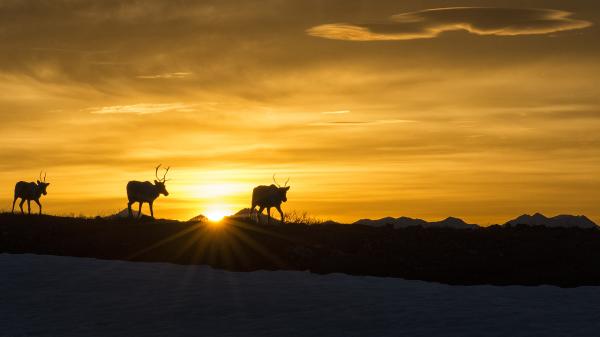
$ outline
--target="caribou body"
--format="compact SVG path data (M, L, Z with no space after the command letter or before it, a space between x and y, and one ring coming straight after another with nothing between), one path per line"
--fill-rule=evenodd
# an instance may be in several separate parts
M14 197L12 207L12 213L14 213L15 202L18 198L22 198L19 206L22 214L24 214L23 207L23 203L27 201L28 210L28 214L31 214L31 208L30 203L32 200L38 204L39 210L39 214L42 214L42 206L39 200L41 196L47 194L47 187L50 183L45 182L46 177L45 173L43 180L41 177L41 171L39 179L35 182L30 182L20 181L16 183L14 191Z
M168 196L169 194L165 187L166 175L169 170L169 166L166 170L162 178L158 178L158 170L161 165L158 165L155 169L156 180L154 180L154 184L148 181L143 182L137 181L129 181L126 188L128 199L128 211L129 217L132 217L132 203L138 202L139 204L138 217L141 217L141 209L144 202L149 204L152 219L154 218L153 211L153 201L161 194Z
M284 214L281 209L281 203L287 201L287 191L291 188L287 185L288 179L282 188L279 184L278 185L273 175L274 184L268 185L261 185L254 188L252 196L252 203L250 213L251 219L257 205L259 209L256 216L258 221L260 224L260 216L265 208L267 208L267 224L269 224L271 216L270 215L270 208L275 207L280 214L281 219L281 223L284 223Z

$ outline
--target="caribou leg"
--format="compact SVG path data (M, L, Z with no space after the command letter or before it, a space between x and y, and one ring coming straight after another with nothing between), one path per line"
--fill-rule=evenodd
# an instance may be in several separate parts
M12 212L14 215L14 209L17 198L14 198L12 206Z
M134 202L133 201L129 201L128 204L128 217L131 218L132 216L132 207L131 207Z
M21 212L21 214L24 214L23 207L24 202L25 204L25 199L21 199L21 201L19 205Z
M39 215L43 214L42 213L42 206L40 202L38 201L40 200L34 200L37 204L39 208Z
M284 224L284 214L281 209L280 206L276 206L276 208L280 214L281 222L281 224Z
M140 201L139 204L139 208L137 218L141 218L142 213L141 213L143 202Z
M271 208L272 207L267 207L267 225L271 224L270 223L271 215L270 216Z
M27 200L28 212L29 216L31 213L31 211L30 200Z
M151 217L154 218L153 211L153 202L149 202L149 206L151 214Z
M264 208L263 206L259 206L259 209L257 213L257 223L260 224L260 216L262 215Z

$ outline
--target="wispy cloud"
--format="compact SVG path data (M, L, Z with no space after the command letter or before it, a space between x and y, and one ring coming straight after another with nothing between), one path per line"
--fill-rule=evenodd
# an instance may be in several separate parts
M27 49L34 51L56 52L72 53L93 54L106 54L113 53L113 51L107 50L95 50L73 49L67 48L47 47L33 47Z
M142 79L180 79L188 77L192 75L194 73L188 72L171 72L173 73L168 73L152 75L143 75L137 76L137 78Z
M383 120L361 121L336 121L322 122L312 123L309 125L318 126L356 126L373 125L394 124L409 123L413 123L418 122L414 120L394 119L381 119Z
M181 103L155 104L150 104L147 103L143 104L121 105L101 107L88 109L92 114L135 114L139 115L152 114L160 113L170 111L192 111L193 109L192 105Z
M349 110L338 110L336 111L325 111L320 113L324 114L335 115L342 114L346 114L352 112Z
M565 11L548 9L527 9L483 7L453 7L432 9L394 15L390 18L391 22L368 24L337 23L318 25L307 30L308 35L329 39L359 41L378 41L407 40L433 38L444 32L463 30L476 35L486 35L507 36L541 34L546 34L590 27L592 22L570 18L573 13Z

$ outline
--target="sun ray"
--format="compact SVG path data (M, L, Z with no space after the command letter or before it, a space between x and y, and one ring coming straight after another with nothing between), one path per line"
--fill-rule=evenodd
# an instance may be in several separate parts
M138 251L131 254L126 257L125 256L125 260L131 260L153 249L161 246L180 237L189 233L195 230L197 230L197 226L191 226L184 229L155 243Z

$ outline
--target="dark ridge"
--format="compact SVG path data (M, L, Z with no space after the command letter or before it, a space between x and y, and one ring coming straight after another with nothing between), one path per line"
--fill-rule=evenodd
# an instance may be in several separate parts
M362 219L355 222L354 225L364 225L376 227L382 227L405 228L414 226L418 226L428 228L443 228L466 229L473 229L479 227L478 225L467 223L461 219L453 217L449 217L441 221L430 222L420 219L416 219L402 216L398 218L388 217L374 220L372 219Z
M427 228L437 228L474 229L482 226L475 224L467 224L464 220L453 217L449 217L441 221L429 222L421 219L417 219L406 217L393 218L392 216L379 219L362 219L355 222L354 224L366 225L376 227L383 227L404 228L414 226L419 226ZM518 217L505 223L505 226L523 225L536 226L557 227L574 228L572 227L587 228L599 228L595 223L584 215L574 216L576 215L560 215L553 217L547 217L539 213L532 215L525 214Z
M379 227L328 223L316 225L288 224L256 225L242 218L225 220L220 224L147 219L133 220L118 218L81 218L0 214L0 253L28 253L87 257L133 261L168 262L179 264L205 264L217 268L238 271L269 270L306 270L316 273L341 273L413 279L451 284L538 285L545 284L567 287L590 285L600 285L600 231L594 228L553 228L521 225L466 229L409 227L405 228Z
M568 227L591 228L595 228L599 227L595 223L585 216L581 215L577 216L571 215L560 215L553 217L547 217L540 213L536 213L532 215L525 214L507 222L505 225L518 225L518 224L534 226L559 227Z

